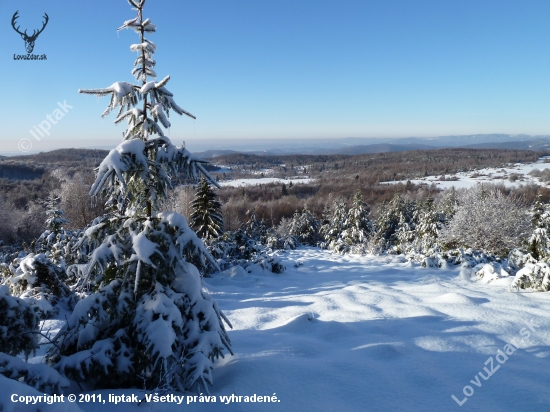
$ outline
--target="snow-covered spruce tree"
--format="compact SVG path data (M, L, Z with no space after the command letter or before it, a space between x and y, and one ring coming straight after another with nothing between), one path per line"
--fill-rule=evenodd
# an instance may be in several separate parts
M300 212L296 211L289 225L289 234L297 239L302 245L316 246L319 236L318 232L319 228L319 223L312 213L305 207L300 214Z
M12 294L18 296L26 301L32 306L36 307L42 319L46 319L56 315L59 311L59 305L65 303L70 309L74 303L72 295L70 290L64 282L66 275L64 268L55 264L47 257L43 254L36 254L31 253L19 262L10 264L6 278L3 283L9 287Z
M247 210L246 214L249 215L249 219L241 228L248 237L265 245L269 232L268 228L264 222L259 220L255 209Z
M532 216L531 222L534 229L531 235L527 241L527 251L534 259L547 261L550 257L550 241L548 231L550 228L550 209L549 205L543 203L539 194L531 210Z
M100 165L90 195L104 193L112 213L95 221L85 232L77 247L90 247L89 263L81 270L80 286L94 292L79 302L48 356L48 361L66 376L94 388L143 386L147 389L164 390L206 390L206 383L212 384L213 363L225 350L232 352L223 321L229 323L213 300L203 291L201 277L196 267L188 262L191 255L217 265L202 242L189 227L185 218L175 212L157 212L158 205L165 198L178 169L197 180L200 171L215 184L198 159L183 147L175 147L164 134L161 126L169 127L168 110L194 117L179 107L166 87L169 76L157 83L147 79L155 76L153 54L157 46L144 36L156 31L156 26L143 16L144 1L128 0L138 13L136 18L126 21L120 29L131 28L139 34L140 42L129 49L138 53L133 74L141 84L118 82L105 89L79 90L97 96L111 95L111 100L103 115L120 107L115 124L127 119L129 126L124 135L125 141L109 153Z
M407 207L407 204L400 193L395 193L394 197L388 202L384 201L380 207L379 215L375 222L376 231L379 237L388 242L392 242L396 240L396 233L400 226L400 222L403 220L409 221L413 216L409 216L409 211Z
M321 245L323 247L339 253L347 252L348 246L341 237L346 228L345 224L347 220L347 206L343 199L336 199L333 204L333 212L329 223L321 227L320 233L324 240Z
M58 205L61 199L51 192L43 203L46 210L46 230L35 240L31 244L31 249L37 255L43 254L62 269L65 269L67 265L73 264L80 261L79 257L71 252L72 248L78 241L82 233L80 230L75 231L64 229L63 224L67 223L63 210L59 209Z
M373 232L373 226L369 216L369 210L367 205L363 200L363 195L359 189L354 195L351 206L348 212L347 221L343 224L346 228L342 235L344 240L351 248L353 253L363 253L365 247Z
M62 229L63 224L67 223L67 220L65 218L63 210L59 209L58 207L60 200L60 198L56 196L51 192L47 198L46 198L44 203L46 210L46 225L47 229L56 234Z
M428 197L424 203L419 207L416 222L416 251L424 254L434 252L438 247L438 238L445 224L446 218L443 212L439 210L435 203L433 198Z
M0 351L12 356L15 356L22 352L27 357L38 348L38 333L39 318L35 310L24 300L11 295L7 286L4 285L0 287Z
M70 386L68 380L60 376L58 372L44 364L30 364L17 357L22 352L26 358L39 347L38 340L40 332L38 328L39 318L35 310L24 300L10 295L8 286L0 286L0 374L26 384L44 392L53 393L60 393L61 388ZM0 403L0 411L2 406Z
M218 195L214 191L206 178L203 177L197 189L192 205L192 212L191 217L192 226L195 230L198 236L209 241L218 237L223 233L223 221L221 208L221 204L218 199Z
M455 248L460 247L471 248L485 252L503 256L510 250L519 245L524 237L528 234L531 227L527 211L520 198L512 194L507 195L497 188L485 185L479 184L472 188L458 193L458 205L455 215L441 233L441 243L447 248Z

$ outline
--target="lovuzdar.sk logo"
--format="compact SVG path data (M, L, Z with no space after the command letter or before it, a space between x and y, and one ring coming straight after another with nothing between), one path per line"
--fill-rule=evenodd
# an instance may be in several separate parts
M46 54L38 55L32 54L35 46L35 41L45 28L49 20L49 16L44 12L44 21L41 29L33 30L32 35L29 35L26 30L23 32L20 31L20 26L16 26L16 21L19 16L17 10L13 16L11 22L13 29L21 36L25 43L25 47L28 55L18 55L14 54L14 60L46 60L47 58Z

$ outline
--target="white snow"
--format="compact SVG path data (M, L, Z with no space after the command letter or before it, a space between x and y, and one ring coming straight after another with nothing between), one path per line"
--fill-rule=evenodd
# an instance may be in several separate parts
M484 183L503 184L507 187L518 187L522 185L533 184L548 187L546 183L542 182L536 177L530 176L529 172L536 170L550 169L550 163L545 163L549 158L543 157L535 163L515 164L502 168L485 168L474 171L451 174L424 177L424 178L410 180L414 184L434 184L443 189L448 189L452 187L458 188L469 188L474 186L478 183ZM381 182L381 184L387 184L406 183L406 181L390 181L386 182ZM512 174L519 175L517 180L510 181L509 178ZM454 180L442 180L444 179L456 179Z
M197 400L179 407L172 403L116 404L83 403L78 405L83 411L170 411L180 407L190 411L396 411L444 411L461 410L451 396L464 399L463 388L468 385L475 391L461 409L475 411L549 411L550 325L548 321L550 293L512 293L507 290L514 277L503 277L489 283L461 279L459 266L449 269L423 268L406 260L403 256L341 256L315 248L300 248L280 255L288 270L282 274L256 271L251 273L237 269L228 270L206 279L205 287L235 327L229 333L235 355L221 360L213 372L215 386L209 390L218 402L201 403ZM486 361L511 341L519 347L488 380L480 379L478 372L485 374ZM281 402L269 403L221 403L220 396L274 395ZM146 394L139 390L114 389L91 392L105 397L109 395L136 394L141 400ZM522 336L530 322L534 330L528 340ZM492 273L488 267L480 267L484 272Z

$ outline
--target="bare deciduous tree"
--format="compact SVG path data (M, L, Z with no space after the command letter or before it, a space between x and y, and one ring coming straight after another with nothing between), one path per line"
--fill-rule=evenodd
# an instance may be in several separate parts
M531 226L527 208L521 198L513 194L506 195L499 189L492 186L480 184L472 188L458 193L458 206L455 214L441 235L442 243L452 247L469 247L487 252L503 255L513 248L518 246L523 238L528 234Z

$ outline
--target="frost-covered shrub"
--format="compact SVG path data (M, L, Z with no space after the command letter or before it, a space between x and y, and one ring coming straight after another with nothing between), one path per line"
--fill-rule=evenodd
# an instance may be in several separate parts
M547 263L539 262L537 263L528 263L521 269L517 272L514 280L511 286L512 289L531 289L543 292L550 291L550 267Z
M291 220L283 217L280 222L276 229L269 232L265 245L272 250L292 250L296 249L299 245L298 239L294 236L290 234L290 228Z
M33 351L38 348L37 331L38 331L39 317L33 308L24 300L10 295L8 286L0 286L0 351L16 357L22 351L26 357Z
M227 232L210 244L208 248L216 260L221 270L225 270L231 267L239 265L246 268L252 265L257 265L266 270L276 273L280 273L284 272L285 268L280 259L272 255L270 249L262 244L257 240L249 237L242 228L234 232ZM273 239L273 243L279 243L278 237L268 238L269 239Z
M447 266L460 266L465 269L472 269L480 265L496 263L501 263L501 259L497 256L472 249L465 249L459 249L461 248L434 253L429 255L418 254L418 260L422 262L422 266L427 267L437 267L441 268Z
M441 233L442 242L449 248L465 247L499 255L506 255L508 251L518 246L531 228L527 211L519 198L511 194L507 195L496 188L479 184L472 188L458 193L458 206L455 214L445 229Z
M16 260L9 266L9 274L7 274L3 283L9 286L11 293L27 301L31 306L35 306L43 319L49 318L59 312L59 305L64 301L70 308L74 302L74 298L71 297L71 291L64 282L66 275L64 269L56 265L43 254L36 255L31 253L20 261Z
M512 249L509 254L507 260L508 266L512 274L515 274L527 264L533 264L537 263L537 260L533 258L530 253L526 253L519 249Z

